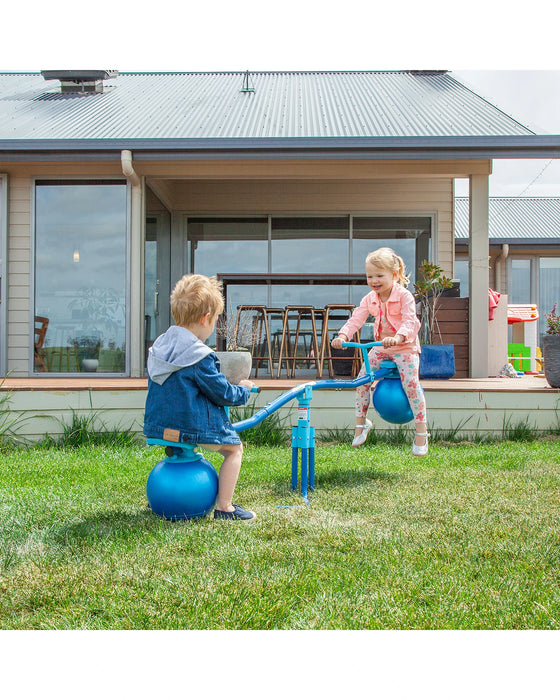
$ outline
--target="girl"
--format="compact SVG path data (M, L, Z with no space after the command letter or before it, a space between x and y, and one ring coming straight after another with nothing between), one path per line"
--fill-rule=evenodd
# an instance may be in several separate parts
M376 341L382 341L383 347L372 347L369 356L372 371L379 369L381 360L390 359L396 363L404 390L408 398L415 420L416 434L412 447L412 455L421 456L428 454L428 435L426 427L426 410L424 394L419 382L418 374L420 346L418 338L420 323L416 315L416 303L413 295L405 288L409 282L403 261L392 249L385 247L368 254L365 264L367 283L372 291L366 295L332 343L333 348L341 348L362 326L370 314L375 318L374 332ZM357 447L365 443L372 424L366 416L370 401L371 383L357 387L356 400L356 429L352 446ZM363 366L358 376L363 376L366 370Z

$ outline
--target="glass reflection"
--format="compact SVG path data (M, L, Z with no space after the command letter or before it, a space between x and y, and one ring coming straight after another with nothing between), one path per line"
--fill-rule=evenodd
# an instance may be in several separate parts
M349 217L277 217L272 219L271 262L271 272L278 273L334 273L348 273L348 261ZM310 303L296 300L288 303Z
M546 320L545 315L551 312L555 303L558 304L557 313L560 312L560 258L540 258L539 263L540 268L539 315L539 332L542 336L546 331Z
M36 184L35 215L35 315L49 318L43 349L46 372L100 372L121 373L125 372L126 340L126 183L47 183ZM43 370L36 362L35 371Z
M430 257L431 221L429 217L273 216L270 220L270 239L268 231L268 218L218 217L194 217L187 220L189 270L210 276L220 273L285 273L303 275L307 273L331 274L336 281L337 275L353 272L364 275L364 285L354 286L344 284L324 285L278 284L247 286L228 285L228 308L230 315L235 314L239 304L259 304L282 308L288 305L310 305L321 308L328 304L359 303L368 290L365 277L365 259L368 253L382 246L389 246L402 256L413 286L418 265ZM273 332L278 330L278 319L272 319Z
M208 276L215 276L221 273L259 273L266 272L268 268L268 218L252 218L238 217L228 218L214 217L204 218L194 217L188 219L187 231L190 255L190 271ZM227 313L228 321L222 333L232 333L232 321L235 317L238 304L268 304L267 289L261 285L255 286L228 286ZM213 333L207 341L210 346L215 346L217 334Z

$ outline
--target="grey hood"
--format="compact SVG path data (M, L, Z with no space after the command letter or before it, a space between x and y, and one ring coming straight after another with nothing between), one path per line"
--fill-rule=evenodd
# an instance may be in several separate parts
M149 349L147 368L149 376L156 384L163 384L170 375L179 370L197 363L214 351L188 330L179 326L171 326L166 332L158 337Z

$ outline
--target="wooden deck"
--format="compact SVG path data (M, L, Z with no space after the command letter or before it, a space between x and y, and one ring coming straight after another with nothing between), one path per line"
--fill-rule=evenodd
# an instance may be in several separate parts
M139 391L147 390L147 378L129 378L89 377L66 377L0 378L0 391ZM544 375L526 375L521 377L513 378L490 377L481 379L465 378L442 380L422 380L422 385L425 391L446 392L473 392L488 391L524 393L531 392L559 393L560 389L554 389L548 386ZM264 391L282 392L309 381L315 381L313 376L294 379L281 379L257 378L252 380Z

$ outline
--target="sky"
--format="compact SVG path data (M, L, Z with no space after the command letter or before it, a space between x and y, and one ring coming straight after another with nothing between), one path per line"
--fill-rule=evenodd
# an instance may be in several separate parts
M49 3L33 0L29 3L7 3L2 12L2 29L12 26L15 31L3 31L0 47L0 70L32 70L71 68L101 68L125 71L364 70L444 69L525 125L541 132L560 134L560 60L553 23L544 21L544 13L515 12L512 5L473 0L455 10L448 1L428 0L424 2L376 3L371 0L357 0L347 5L315 0L286 0L278 4L244 0L236 2L182 3L161 0L156 6L134 5L106 0L97 0L94 4L55 0ZM489 193L495 196L560 196L560 160L494 160ZM456 181L456 194L468 194L468 181Z
M478 0L461 3L445 1L378 3L373 0L356 0L352 3L294 0L273 3L251 0L177 3L164 0L151 4L97 0L93 3L27 1L4 3L1 15L0 71L34 71L71 68L112 69L125 71L367 70L444 69L522 123L541 132L560 134L560 64L556 24L547 10L551 2L516 10L515 5ZM499 645L484 632L467 642L464 635L446 631L427 642L411 636L373 636L339 639L319 633L310 637L293 636L270 649L271 636L249 637L228 645L226 654L214 637L198 636L194 645L177 647L158 637L157 645L145 645L146 637L127 637L127 649L134 648L142 668L123 674L132 660L124 656L121 637L109 634L92 641L68 636L55 666L49 663L46 638L9 638L10 651L25 660L33 654L37 693L48 688L48 680L55 682L61 698L63 683L75 682L70 667L90 678L92 695L80 687L80 698L98 697L92 678L97 676L98 643L104 645L105 697L118 697L106 688L123 688L123 676L128 684L122 697L145 697L166 692L157 668L184 668L186 687L221 694L250 690L250 680L274 669L275 681L259 695L271 700L281 696L334 698L351 696L395 698L509 698L544 697L547 672L555 668L550 653L555 644L533 633L530 645L501 635ZM494 173L490 179L490 194L497 196L560 196L560 161L494 161ZM204 655L219 664L200 685L192 674L193 647L198 649L197 663L204 669ZM476 673L462 671L461 663L469 654L476 654ZM539 673L521 677L520 670L539 666ZM467 194L465 181L457 181L457 194ZM488 676L489 662L502 672ZM517 665L509 674L502 671L517 660ZM341 681L333 672L347 669ZM281 655L284 648L289 648L291 657Z

